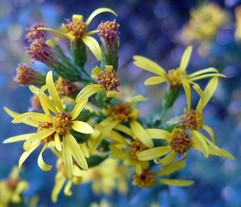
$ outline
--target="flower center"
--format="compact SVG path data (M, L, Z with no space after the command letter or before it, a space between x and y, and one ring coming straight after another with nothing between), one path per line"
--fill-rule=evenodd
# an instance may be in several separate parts
M38 127L38 131L37 129L38 132L41 131L52 128L53 126L53 124L48 122L42 122L44 123L40 123ZM54 134L49 135L51 136L46 137L43 141L48 143L54 140Z
M69 132L71 128L72 123L71 116L67 113L59 113L55 115L53 122L53 127L55 128L56 132L57 133L61 136L62 136Z
M41 84L43 82L43 78L40 73L32 69L32 68L25 64L20 64L16 69L16 76L14 78L15 81L21 85L34 85Z
M135 114L135 111L131 108L130 104L126 102L127 103L123 103L116 106L111 109L111 113L112 117L116 120L121 120L119 121L127 122L137 119L138 116L136 112Z
M105 70L103 71L101 71L98 76L97 79L98 80L100 85L101 85L108 91L109 91L113 90L118 91L118 86L120 85L119 78L115 71Z
M129 152L130 159L135 160L137 160L137 153L145 150L148 149L140 140L137 139L135 140L129 145L130 147L130 154Z
M68 22L65 26L65 30L69 33L74 36L76 41L81 40L85 33L87 28L87 26L83 21L81 18L72 18L72 21L68 21Z
M179 156L183 155L191 146L191 139L189 135L184 131L186 130L180 129L174 129L172 132L172 142L171 140L170 144L172 148L178 155Z
M146 169L144 170L143 170L141 174L138 175L134 175L133 178L133 184L136 185L140 186L141 187L152 187L155 183L155 179L154 172L153 174L150 170Z
M37 23L27 30L27 34L26 36L29 42L33 42L35 40L39 39L43 38L41 39L46 39L47 33L46 31L42 30L38 30L39 27L43 27L45 26L41 23Z
M45 63L47 65L51 65L51 64L55 58L53 50L47 45L43 39L39 39L32 42L32 43L28 49L26 53L32 58L38 61Z
M59 77L55 83L56 87L56 89L59 95L62 96L68 96L73 95L76 91L77 93L77 90L75 86L70 82L60 77Z
M171 87L172 88L176 88L181 85L181 82L182 78L186 78L187 76L185 72L185 71L178 69L172 69L174 70L169 70L167 73L167 78L169 83Z
M202 128L203 124L204 118L200 113L192 109L193 110L186 110L185 109L184 114L181 119L181 125L187 129L197 129Z
M118 40L118 36L119 34L118 30L120 25L114 20L115 21L108 21L100 23L98 27L99 33L100 38L102 39L106 46L111 46L112 44L116 44Z

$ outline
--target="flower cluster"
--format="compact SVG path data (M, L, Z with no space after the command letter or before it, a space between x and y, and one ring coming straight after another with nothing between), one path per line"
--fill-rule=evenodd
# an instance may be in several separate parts
M46 74L37 71L30 66L23 64L19 65L15 79L20 85L30 85L29 89L34 95L31 110L21 114L5 107L5 111L13 118L12 123L17 124L21 123L34 127L33 132L15 136L5 139L3 143L23 142L23 152L19 159L19 168L23 165L25 161L37 148L41 148L37 160L38 166L45 171L52 170L52 164L48 164L48 155L43 157L43 153L48 150L56 157L56 166L57 172L51 198L55 203L62 188L66 196L72 195L71 186L87 182L93 182L92 188L95 193L103 192L109 194L116 189L123 194L128 190L127 185L128 178L132 177L132 184L141 187L151 187L158 185L188 186L194 183L194 180L182 179L179 175L180 170L186 167L186 162L191 155L191 150L198 150L207 158L211 155L234 159L232 154L218 146L213 129L205 124L205 115L203 111L217 88L219 78L225 78L216 68L211 67L202 69L192 73L188 73L188 65L194 47L188 46L185 50L177 68L168 70L144 56L135 55L133 64L141 69L155 75L145 80L144 85L166 84L167 86L158 110L162 110L159 125L149 117L143 118L138 107L140 103L144 104L149 100L142 95L137 95L128 100L123 94L118 72L119 25L116 20L112 21L101 22L96 30L88 31L88 27L96 15L107 12L111 15L117 15L113 10L106 8L101 8L94 11L85 21L83 15L73 15L72 19L63 24L61 30L50 28L38 23L28 30L26 36L30 43L26 53L33 61L39 61L50 69ZM176 100L184 91L186 99L186 108L181 109L179 115L168 120L165 119L166 112L171 108ZM47 38L49 32L66 37L70 40L69 51L62 50L61 44ZM101 61L94 67L91 74L87 70L85 64L87 60L87 48L91 51L97 60ZM192 104L192 95L194 91L200 98L195 108ZM96 33L99 34L101 46L92 35ZM208 82L205 88L198 81L204 79ZM70 51L71 57L67 56Z

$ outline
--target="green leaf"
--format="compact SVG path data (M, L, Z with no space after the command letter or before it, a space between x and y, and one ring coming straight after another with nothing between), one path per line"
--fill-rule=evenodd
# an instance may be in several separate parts
M89 168L93 167L98 165L102 162L107 158L109 157L107 156L100 156L94 155L88 158L86 158L86 160L88 164Z

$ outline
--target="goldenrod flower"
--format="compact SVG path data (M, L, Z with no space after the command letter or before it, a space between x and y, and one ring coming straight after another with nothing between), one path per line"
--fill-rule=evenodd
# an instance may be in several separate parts
M211 147L212 151L218 151L214 153L216 153L220 156L228 157L229 158L233 159L233 156L229 153L221 149L218 149L216 145L214 144L215 142L215 136L213 130L208 126L204 124L204 118L202 113L204 108L208 102L211 98L217 87L218 83L218 77L213 77L209 82L204 91L200 91L200 99L197 105L195 110L191 108L191 102L190 93L186 94L187 100L187 109L184 110L184 114L181 118L180 123L183 128L188 130L194 136L193 143L194 146L202 151L205 157L208 157L209 154L213 154L210 150ZM201 130L203 130L207 132L212 139L212 143L202 132L201 134Z
M49 30L61 35L62 35L68 38L72 41L83 41L86 46L87 46L99 61L101 58L101 51L100 47L98 43L94 38L89 35L91 35L98 32L98 30L95 30L87 32L88 28L89 23L90 24L94 17L101 13L108 12L109 12L117 16L117 14L112 10L108 8L100 8L91 13L91 14L84 23L84 19L83 15L74 15L72 16L72 20L67 22L67 24L63 24L62 27L63 32L51 28L45 27L41 27L37 29L42 30Z
M165 71L161 66L147 58L142 56L135 56L133 57L135 66L136 65L144 70L148 71L157 75L158 76L153 76L147 79L144 83L146 85L153 85L160 84L166 82L168 83L171 89L179 88L181 85L183 86L185 91L187 90L190 91L190 85L196 84L193 82L195 81L206 78L217 76L224 77L222 74L219 74L217 69L210 67L211 68L206 68L188 75L186 72L186 69L188 65L192 50L192 46L188 46L190 47L187 47L183 54L180 64L177 69L173 69L168 71Z
M81 99L81 101L77 102L71 112L66 112L57 91L53 81L52 72L48 72L46 79L46 85L40 89L36 87L32 86L30 88L33 93L37 95L39 99L44 112L45 113L30 112L19 114L10 110L10 109L5 108L8 114L14 118L12 122L15 123L23 123L37 128L37 132L28 134L21 135L9 138L4 141L4 143L8 143L21 141L25 141L23 146L25 151L21 156L19 160L19 165L20 167L30 154L39 146L43 143L44 145L38 157L38 165L43 170L49 170L53 167L45 163L42 157L42 154L48 146L53 146L59 151L63 151L63 158L68 176L71 178L72 176L73 163L72 156L82 169L87 170L88 166L83 153L76 140L71 133L71 129L86 134L90 134L94 132L93 128L85 122L76 120L77 117L86 105L87 103L87 99ZM45 94L45 90L48 90L49 96Z
M182 160L178 161L177 161L169 165L164 167L160 170L156 172L153 172L149 169L144 169L141 174L134 175L133 178L133 184L138 186L141 187L149 188L154 186L157 182L161 183L165 185L183 186L188 186L193 184L195 182L191 180L176 179L166 178L161 177L163 176L167 176L173 173L178 171L186 166L185 162Z
M7 207L15 205L19 205L23 204L23 199L22 195L24 191L26 191L28 187L28 183L20 178L19 175L19 169L16 167L15 166L12 170L10 175L9 178L5 179L0 181L0 206L3 207Z
M156 160L160 164L164 166L168 165L173 162L176 157L186 157L188 154L188 150L191 148L204 152L202 148L199 144L200 137L196 134L190 135L185 129L179 128L175 128L170 132L161 129L157 129L151 128L153 129L146 129L146 131L152 138L159 139L167 141L167 144L148 149L142 151L137 153L137 158L141 161L145 161ZM222 149L217 146L212 142L205 138L207 140L205 146L206 144L206 150L208 154L225 157L233 159L233 156L228 152Z
M67 175L66 167L65 167L63 159L60 156L59 159L57 161L57 173L55 177L55 184L51 194L51 199L54 203L57 202L58 196L63 187L64 187L64 194L67 196L71 196L72 194L71 190L72 184L78 185L81 183L82 179L82 172L77 165L73 163L73 170L72 174L73 174L72 178L69 178Z
M92 75L96 78L99 83L100 87L99 86L100 90L104 89L106 91L106 95L107 97L111 97L115 96L117 91L118 91L118 87L120 84L119 80L119 76L117 74L113 69L113 66L109 65L106 65L105 70L101 71L99 67L97 65L92 71ZM93 84L89 86L92 86L93 88L97 87L95 88L99 87L95 84Z
M216 4L212 2L208 2L210 3L205 3L191 10L190 15L191 16L189 21L185 26L184 24L183 32L183 36L184 40L188 43L195 41L209 41L215 38L216 35L219 29L226 23L230 20L230 16L227 11L226 11Z
M120 163L116 160L111 159L107 159L97 166L93 167L94 168L89 168L89 170L85 172L83 172L82 181L83 183L87 182L91 182L91 186L94 193L99 194L103 193L107 195L110 195L113 191L117 189L120 193L126 193L127 191L127 171L125 167L120 165Z

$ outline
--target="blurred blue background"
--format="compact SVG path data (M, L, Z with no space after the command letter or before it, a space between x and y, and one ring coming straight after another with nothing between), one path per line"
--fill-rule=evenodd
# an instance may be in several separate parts
M118 13L117 21L120 25L120 47L119 60L121 81L129 83L139 92L150 97L150 105L145 107L143 115L147 114L150 109L158 106L161 92L159 86L143 87L143 82L148 75L137 69L132 63L132 56L138 54L145 56L160 63L164 68L169 69L177 67L186 45L182 39L182 29L189 20L190 16L190 10L202 2L191 0L154 0L150 1L138 0L125 0L121 1L115 0L70 0L66 1L54 0L0 0L0 112L1 116L0 133L0 179L6 178L14 165L16 165L22 152L22 143L3 145L2 141L8 137L29 132L32 129L22 125L11 125L11 119L4 111L2 107L6 106L17 112L25 112L30 106L30 93L28 87L20 87L12 80L17 66L21 62L32 63L25 54L26 40L24 39L25 29L37 22L42 22L49 27L57 27L67 19L71 18L72 14L82 14L86 17L93 11L100 7L109 7ZM147 207L154 202L163 207L200 207L204 206L217 207L241 207L241 169L240 160L241 147L240 143L241 131L241 90L240 86L241 76L241 42L234 40L235 22L234 10L241 2L236 0L228 0L224 1L213 1L229 13L231 18L227 27L221 29L212 41L204 55L200 55L198 48L200 43L195 45L190 64L190 72L194 67L195 70L210 66L216 67L228 77L221 81L214 98L205 110L207 124L213 127L216 133L218 145L231 152L237 159L231 160L215 157L204 159L200 153L192 152L186 169L182 171L182 177L193 179L197 182L193 186L186 188L172 187L165 189L154 188L150 189L141 189L130 185L128 196L116 193L106 198L116 206L139 206ZM94 201L99 202L104 195L97 196L92 193L88 184L73 188L73 197L66 197L61 193L57 204L52 204L50 200L51 191L54 184L55 169L47 173L40 170L37 165L36 160L38 152L36 152L26 161L21 176L30 182L30 187L24 196L31 198L34 194L39 196L39 206L73 207L88 206ZM98 25L100 20L114 20L113 16L106 14L102 14L93 21L94 28ZM182 104L181 113L184 106L181 96L168 115L180 114L177 107ZM97 62L91 62L94 66Z

